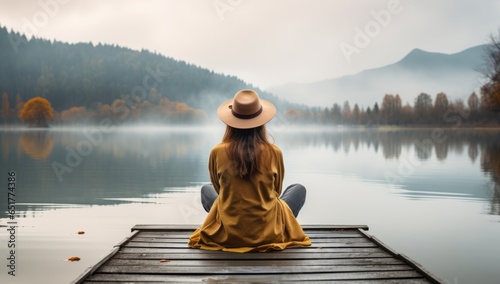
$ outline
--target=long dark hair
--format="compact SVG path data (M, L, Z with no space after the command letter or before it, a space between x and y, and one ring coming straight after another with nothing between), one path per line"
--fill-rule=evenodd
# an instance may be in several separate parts
M222 142L228 144L227 150L228 156L231 161L233 170L234 170L236 175L242 178L247 179L258 173L262 173L263 166L268 160L270 156L271 144L268 140L267 137L265 125L263 125L258 127L249 129L239 129L227 126Z

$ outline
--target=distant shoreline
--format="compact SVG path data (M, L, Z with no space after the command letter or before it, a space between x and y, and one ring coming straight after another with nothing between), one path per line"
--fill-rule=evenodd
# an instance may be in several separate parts
M291 131L302 131L307 132L311 131L332 130L372 130L381 131L432 130L440 129L448 131L500 131L500 125L488 125L474 126L466 125L462 126L448 125L407 125L403 126L397 125L339 125L305 124L295 124L277 125L270 122L267 126L270 132ZM206 124L172 124L168 125L148 124L130 124L112 125L112 128L124 130L139 130L150 131L155 129L172 130L195 130L197 129L201 131L220 130L224 130L224 125L220 124L208 123ZM13 125L0 125L0 131L49 131L53 130L60 131L68 130L69 131L91 129L99 128L101 126L92 124L86 125L53 125L49 127L30 127L23 125L15 124Z

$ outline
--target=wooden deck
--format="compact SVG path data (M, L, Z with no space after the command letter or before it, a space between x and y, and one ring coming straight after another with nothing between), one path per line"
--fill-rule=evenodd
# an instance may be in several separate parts
M302 226L312 241L312 247L292 248L281 251L262 253L235 253L187 248L187 239L196 226L146 225L136 225L132 230L132 234L114 247L110 253L94 266L87 269L74 283L116 282L161 282L165 283L194 282L253 282L269 283L282 282L328 281L339 283L445 283L409 258L393 251L377 239L365 232L367 226Z

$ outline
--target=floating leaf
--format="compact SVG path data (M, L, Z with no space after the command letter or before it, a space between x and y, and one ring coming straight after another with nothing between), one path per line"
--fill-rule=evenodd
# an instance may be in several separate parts
M74 261L79 261L80 259L80 258L76 256L73 256L71 257L66 260L71 261L73 262Z

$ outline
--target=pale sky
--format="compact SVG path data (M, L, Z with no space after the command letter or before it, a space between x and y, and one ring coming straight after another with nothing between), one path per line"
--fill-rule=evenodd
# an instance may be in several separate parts
M489 34L498 33L500 26L500 1L494 0L319 0L150 0L42 0L25 1L0 0L0 25L28 35L72 43L85 42L116 44L138 50L143 48L225 74L236 76L262 89L291 82L310 82L333 78L393 63L399 60L414 48L435 52L452 53L487 42Z

